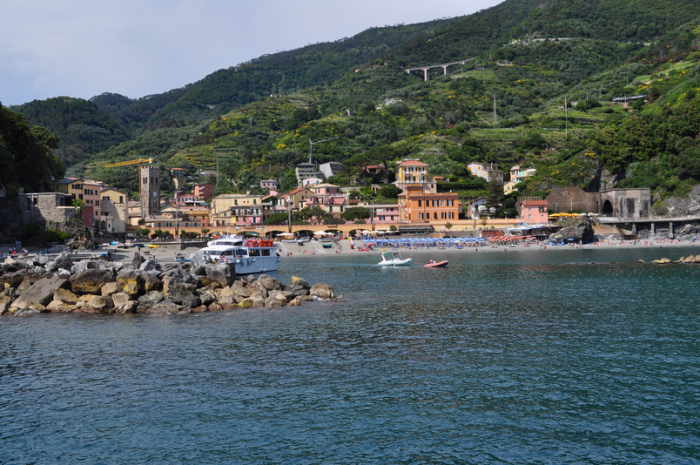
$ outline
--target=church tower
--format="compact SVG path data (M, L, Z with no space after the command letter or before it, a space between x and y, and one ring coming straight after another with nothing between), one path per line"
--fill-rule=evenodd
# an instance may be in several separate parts
M160 168L156 166L146 165L141 165L141 184L140 188L141 196L141 202L142 218L153 217L160 213Z

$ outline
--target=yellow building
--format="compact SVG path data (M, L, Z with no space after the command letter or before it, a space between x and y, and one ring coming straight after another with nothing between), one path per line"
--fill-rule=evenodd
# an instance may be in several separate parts
M239 225L250 224L262 224L263 210L262 196L258 195L240 194L224 194L213 198L211 202L209 218L211 226L215 228L220 227L235 227L238 222ZM247 217L244 223L240 218L243 216Z

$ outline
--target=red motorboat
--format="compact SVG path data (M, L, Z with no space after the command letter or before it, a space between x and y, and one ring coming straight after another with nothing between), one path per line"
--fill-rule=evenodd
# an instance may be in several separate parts
M424 265L426 267L436 268L445 267L447 266L448 262L447 260L439 261L440 262L435 262L431 260L429 263Z

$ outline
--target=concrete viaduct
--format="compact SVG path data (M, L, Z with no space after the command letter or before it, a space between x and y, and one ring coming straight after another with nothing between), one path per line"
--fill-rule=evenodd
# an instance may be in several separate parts
M407 74L411 74L411 72L418 71L422 71L423 73L424 81L430 81L430 75L429 71L432 69L443 68L444 75L448 75L448 67L458 65L463 65L470 61L476 58L471 58L465 60L448 63L429 66L412 68L406 69Z

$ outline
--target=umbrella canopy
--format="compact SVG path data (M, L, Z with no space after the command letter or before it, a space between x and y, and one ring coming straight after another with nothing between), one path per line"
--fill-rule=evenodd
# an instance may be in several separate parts
M369 230L362 230L361 233L364 234L373 234L375 233Z
M294 233L281 233L276 235L278 236L276 237L287 237L294 236Z
M324 231L317 231L313 233L315 234L313 235L323 236L331 234Z

